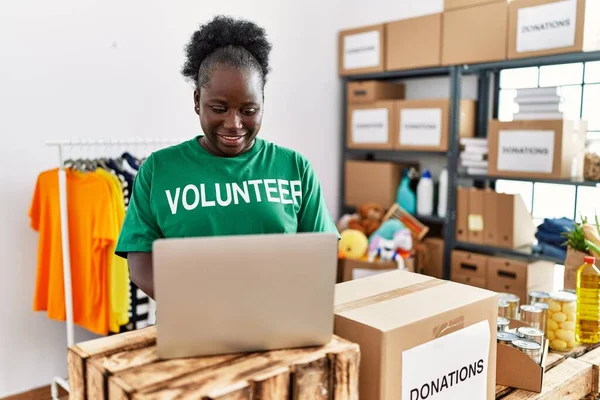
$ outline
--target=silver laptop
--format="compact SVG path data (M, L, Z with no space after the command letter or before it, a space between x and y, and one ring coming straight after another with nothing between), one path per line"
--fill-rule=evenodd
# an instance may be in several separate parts
M159 358L176 358L324 345L330 341L333 333L334 290L337 272L337 235L325 233L249 235L156 240L153 247L154 288L157 301L157 349Z

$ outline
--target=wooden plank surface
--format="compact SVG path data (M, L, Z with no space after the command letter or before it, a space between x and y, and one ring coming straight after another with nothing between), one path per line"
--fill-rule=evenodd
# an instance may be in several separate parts
M536 393L523 390L516 390L501 399L506 400L579 400L590 394L592 390L592 366L579 360L571 358L567 358L562 363L551 369L545 374L543 387L541 393Z
M579 361L585 362L592 365L593 373L593 381L592 394L600 394L600 348L596 348L598 349L593 350L578 358Z
M324 384L325 380L320 373L311 373L311 367L331 367L331 362L324 361L330 354L335 353L334 368L328 368L335 375L342 372L344 377L335 377L331 382L354 382L353 372L358 366L347 366L357 360L358 347L359 346L335 337L330 344L317 348L290 349L259 353L254 353L244 357L238 357L216 369L206 369L193 373L189 373L176 379L161 382L137 391L134 397L138 399L193 398L215 397L215 391L221 397L241 391L247 386L252 388L256 387L262 376L269 371L280 370L288 368L291 374L292 393L296 393L298 399L309 399L316 392L312 388L298 388L295 373L301 371L302 379L308 384L319 386ZM338 399L357 399L358 384L354 388L346 389L340 389L340 393L349 392L346 397L338 397ZM330 396L330 384L321 388ZM112 384L117 384L117 379L122 377L117 376L108 380ZM346 357L345 351L353 355ZM305 396L305 391L311 392ZM140 371L136 368L133 372Z

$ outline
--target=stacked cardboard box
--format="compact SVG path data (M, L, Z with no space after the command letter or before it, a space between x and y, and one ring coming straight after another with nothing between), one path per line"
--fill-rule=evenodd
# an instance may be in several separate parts
M513 114L513 120L562 120L564 116L563 114L564 108L564 99L562 95L560 87L545 87L543 88L517 89L517 94L515 101L518 106L518 112Z
M461 143L460 164L462 167L466 169L469 175L486 175L488 171L488 142L486 138L461 138L460 143Z

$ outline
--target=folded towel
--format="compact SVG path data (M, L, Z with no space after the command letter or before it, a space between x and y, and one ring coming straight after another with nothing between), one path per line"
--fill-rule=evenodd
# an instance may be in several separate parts
M566 238L560 235L552 233L547 233L546 231L538 229L535 235L538 241L560 248L564 248L566 251Z

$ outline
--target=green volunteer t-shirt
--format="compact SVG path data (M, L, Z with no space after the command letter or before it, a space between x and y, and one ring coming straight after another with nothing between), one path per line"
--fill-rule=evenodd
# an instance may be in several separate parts
M160 238L171 238L249 234L292 233L301 232L338 232L324 201L320 183L308 161L298 153L257 138L251 150L239 156L227 158L214 156L203 148L196 137L188 141L153 153L142 165L135 179L132 195L115 253L125 257L127 252L151 252L153 241Z

